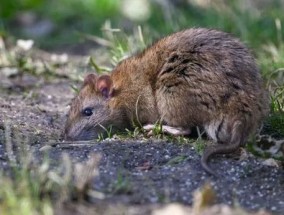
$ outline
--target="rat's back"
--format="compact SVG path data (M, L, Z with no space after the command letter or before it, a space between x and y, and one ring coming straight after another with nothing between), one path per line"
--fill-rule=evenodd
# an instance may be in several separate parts
M262 85L262 80L260 74L253 57L248 49L237 39L226 33L214 30L200 29L191 29L176 33L161 40L158 45L166 44L165 49L168 55L158 73L155 87L156 91L156 95L157 107L161 116L163 124L174 127L187 128L195 126L200 126L204 128L208 135L215 141L222 144L206 150L203 160L204 167L210 171L206 164L207 159L213 154L218 153L229 153L235 150L241 145L245 143L250 134L254 133L263 117L267 114L268 108L268 96Z

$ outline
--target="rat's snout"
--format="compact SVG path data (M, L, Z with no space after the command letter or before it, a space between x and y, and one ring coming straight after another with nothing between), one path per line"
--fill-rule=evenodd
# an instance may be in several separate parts
M65 140L72 141L76 141L81 139L77 138L79 137L79 128L74 128L76 127L72 126L68 123L67 123L64 129L64 133L63 135Z
M64 140L71 141L75 141L76 139L77 138L68 132L64 131L63 137L64 135Z
M64 133L64 139L69 141L90 140L98 139L99 135L103 135L103 131L99 129L99 130L94 127L83 127L83 128L79 126L79 127L75 125L76 126L68 126L68 124L65 128Z
M65 132L64 137L65 140L72 141L76 141L83 140L81 141L88 140L96 139L99 136L96 134L94 134L87 131L81 131L81 132L77 134L78 133L72 132L74 133L70 132Z
M70 127L71 126L65 126L63 134L64 140L72 141L76 140L76 136L73 134L72 133Z

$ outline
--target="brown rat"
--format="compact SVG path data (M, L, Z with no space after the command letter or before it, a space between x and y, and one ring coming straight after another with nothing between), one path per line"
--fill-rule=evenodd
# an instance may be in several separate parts
M178 135L189 134L192 127L197 126L203 127L209 137L217 143L205 149L202 159L202 165L207 172L214 174L207 164L210 157L214 154L234 152L247 141L249 135L254 133L268 110L269 103L267 93L262 87L262 80L254 59L247 48L237 39L226 33L215 30L199 28L193 28L170 35L158 41L141 53L123 60L115 67L110 75L104 75L99 77L94 74L89 74L85 79L79 94L72 103L65 129L65 139L78 140L95 139L110 126L115 130L125 130L125 128L131 128L134 122L144 125L146 129L151 129L158 120L163 124L166 132Z

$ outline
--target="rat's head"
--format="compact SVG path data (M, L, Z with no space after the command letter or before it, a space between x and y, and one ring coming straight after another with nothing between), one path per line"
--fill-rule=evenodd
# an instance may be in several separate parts
M123 123L123 115L122 111L110 107L110 100L113 99L114 92L113 88L113 84L110 76L108 75L97 76L94 74L88 74L85 79L82 87L79 93L72 102L65 127L65 139L72 140L85 140L96 139L100 135L105 135L108 129L112 126L112 130L119 128Z

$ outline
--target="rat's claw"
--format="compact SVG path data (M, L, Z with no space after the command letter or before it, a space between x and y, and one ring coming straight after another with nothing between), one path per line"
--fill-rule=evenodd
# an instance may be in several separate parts
M144 126L143 125L143 129L147 131L150 131L154 129L155 127L155 125L153 124L149 124Z
M163 133L172 134L170 135L179 136L189 135L191 132L191 130L190 129L186 129L178 127L164 126L162 126L162 129Z
M162 125L161 128L162 133L164 133L176 136L181 136L188 135L192 132L191 131L190 129L186 129L178 127L173 127L166 125ZM157 126L153 124L149 124L144 126L143 125L143 129L147 131L149 131L148 135L153 135L153 129Z
M143 128L146 132L147 130L147 136L149 137L153 136L153 130L155 126L156 125L150 124L143 126Z

